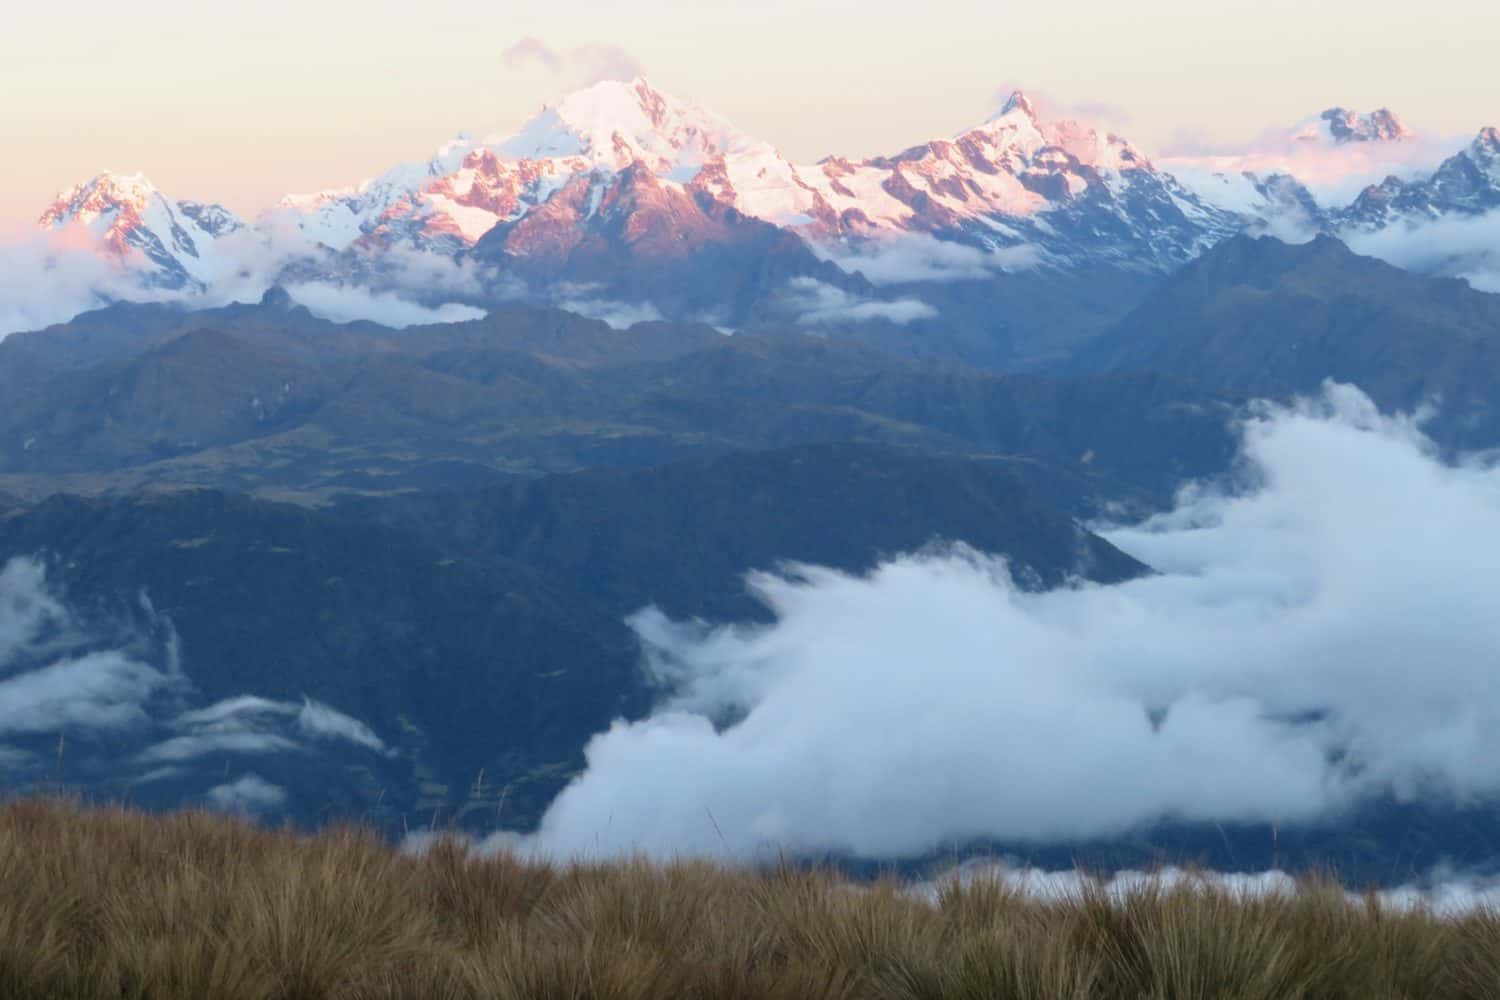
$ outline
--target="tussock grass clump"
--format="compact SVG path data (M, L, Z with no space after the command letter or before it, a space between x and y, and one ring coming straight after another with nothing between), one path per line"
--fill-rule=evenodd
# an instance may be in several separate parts
M826 873L797 870L735 871L698 863L547 866L507 857L477 858L457 843L440 842L421 856L408 856L357 830L338 829L311 838L270 831L219 816L189 813L167 816L29 800L0 807L0 997L272 1000L298 998L696 998L1037 1000L1351 998L1500 998L1500 917L1485 912L1456 918L1350 900L1332 883L1309 883L1293 894L1249 897L1189 881L1039 900L993 878L943 883L932 899L893 883L857 887Z

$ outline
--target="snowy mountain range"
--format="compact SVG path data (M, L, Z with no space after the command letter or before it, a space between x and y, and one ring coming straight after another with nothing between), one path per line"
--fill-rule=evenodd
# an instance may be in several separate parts
M1491 127L1481 131L1468 147L1445 160L1433 174L1425 180L1407 181L1393 176L1365 189L1354 202L1335 217L1340 225L1369 230L1383 228L1397 221L1411 223L1433 220L1446 216L1480 216L1500 207L1500 129Z
M104 251L121 258L138 256L141 279L148 284L171 288L192 284L205 285L214 280L222 267L219 241L245 229L245 223L221 205L170 200L140 174L126 176L103 173L61 194L40 218L39 225L44 230L85 232Z
M226 273L263 272L263 285L292 281L365 285L421 298L584 300L627 305L641 318L706 319L725 326L795 318L796 288L854 304L877 302L875 311L834 311L840 323L862 316L908 324L927 312L883 308L904 298L892 287L946 286L921 300L936 314L956 282L1076 274L1155 275L1170 272L1229 235L1246 231L1308 238L1319 232L1368 239L1445 220L1480 218L1500 206L1500 132L1489 128L1426 175L1390 176L1365 188L1352 202L1334 204L1300 176L1229 157L1198 161L1179 170L1159 166L1124 138L1076 121L1044 119L1024 93L1014 93L994 118L951 138L934 140L888 156L797 164L710 111L666 95L641 79L595 84L540 112L513 134L485 139L461 135L424 162L403 164L355 187L287 197L250 222L219 206L173 201L141 177L103 174L63 194L40 218L50 232L82 234L137 275L143 286L188 294L212 289ZM1284 138L1289 147L1336 161L1410 144L1413 133L1388 109L1365 114L1334 108L1291 129ZM460 277L436 288L403 277L413 256L454 263ZM695 282L694 294L670 294L681 281Z

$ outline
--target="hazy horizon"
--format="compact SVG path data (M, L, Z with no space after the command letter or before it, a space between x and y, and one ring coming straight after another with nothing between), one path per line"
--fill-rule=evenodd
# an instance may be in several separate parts
M1179 146L1240 146L1337 104L1364 111L1385 105L1430 136L1461 136L1500 121L1500 106L1468 83L1500 28L1500 9L1474 3L1369 17L1366 6L1343 2L1311 7L1273 0L1252 23L1176 0L1124 8L1094 4L1042 9L938 0L914 20L893 4L772 1L753 10L655 0L626 9L586 0L563 10L533 7L513 12L491 30L471 5L450 0L428 3L419 20L395 3L225 4L206 14L184 0L162 0L147 17L136 5L84 0L63 10L18 10L0 42L0 97L12 112L4 138L12 173L0 201L0 232L28 228L57 192L102 170L144 173L174 197L218 200L247 215L288 194L350 185L403 161L421 158L459 131L502 132L589 80L641 71L660 89L719 112L798 161L884 153L965 128L990 115L1005 92L1019 85L1073 114L1112 128L1153 154Z

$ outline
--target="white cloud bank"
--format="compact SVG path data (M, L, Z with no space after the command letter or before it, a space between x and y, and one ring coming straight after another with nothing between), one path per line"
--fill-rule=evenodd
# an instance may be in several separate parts
M1460 151L1469 140L1462 136L1416 135L1400 142L1386 141L1334 143L1313 120L1290 129L1272 129L1241 147L1213 146L1185 138L1167 149L1164 154L1154 158L1158 166L1186 180L1193 175L1253 173L1262 177L1277 173L1289 174L1302 182L1322 205L1343 207L1355 198L1365 187L1393 175L1406 179L1429 176L1446 158ZM1315 137L1308 138L1310 128Z
M414 302L390 291L374 291L363 286L326 282L308 282L288 285L286 290L292 299L320 318L337 323L346 323L363 320L398 329L415 326L483 319L487 314L485 310L463 304L449 303L431 307Z
M198 276L205 286L180 289L154 287L145 280L154 267L139 250L130 247L121 255L82 226L39 232L0 246L0 337L69 321L81 313L119 302L176 302L192 308L211 308L238 302L256 302L275 281L275 276L292 260L315 260L321 253L290 226L269 224L263 231L239 230L215 241L208 256L198 262Z
M665 317L652 302L628 302L607 298L602 285L591 283L559 282L549 290L557 307L586 317L604 322L613 329L625 330L639 323L660 321Z
M1479 465L1445 466L1410 419L1383 417L1357 389L1330 386L1322 398L1290 410L1266 408L1244 427L1243 457L1257 487L1233 496L1205 489L1183 493L1176 511L1109 536L1162 574L1112 587L1083 585L1036 595L1015 588L1003 563L968 551L900 558L861 578L808 567L753 577L751 585L775 614L774 625L717 628L670 622L654 610L634 618L654 670L671 683L675 696L644 722L618 723L588 744L586 772L561 794L524 847L562 856L632 853L758 856L765 852L834 850L879 858L909 856L975 837L1027 840L1114 835L1157 820L1295 822L1329 817L1372 794L1463 800L1500 794L1500 688L1494 682L1500 627L1500 469ZM518 843L503 833L490 846Z
M147 297L128 268L93 250L44 235L39 235L0 247L0 341L11 333L40 329L70 320L79 313L107 305L111 301L131 301Z
M213 808L223 811L252 816L279 809L285 804L286 794L284 789L267 781L253 773L247 773L235 781L215 786L208 791L205 798Z
M260 230L242 229L219 239L199 270L205 286L176 289L152 287L143 280L151 265L133 248L121 257L81 228L41 233L0 246L0 340L12 333L42 329L116 302L169 302L197 310L258 301L290 264L297 263L315 268L327 262L326 251L312 244L294 228L268 216ZM365 320L396 328L483 318L486 311L457 301L426 305L414 299L471 298L490 290L492 294L513 294L501 278L469 261L460 262L439 254L398 247L381 256L379 271L363 283L310 279L288 285L292 298L321 318L340 323Z
M1397 224L1374 233L1350 233L1344 237L1355 252L1379 258L1397 266L1420 273L1464 278L1473 287L1480 291L1500 293L1500 211L1493 211L1482 215L1466 217L1447 217L1410 224Z
M75 731L114 732L138 729L148 721L147 704L180 681L171 659L161 670L131 655L127 650L95 650L78 641L73 620L66 607L47 591L44 567L32 560L12 560L0 568L0 739Z
M194 688L179 666L176 633L143 596L141 606L164 641L142 644L135 635L100 635L52 593L44 565L36 559L14 559L0 566L0 740L23 742L63 735L108 747L111 767L141 783L186 774L183 766L213 755L262 758L279 754L315 755L335 744L389 757L394 753L367 724L316 700L276 701L248 694L193 708ZM248 775L236 783L214 786L205 793L208 802L219 807L259 813L281 804L257 775ZM0 784L31 769L36 759L22 747L0 746Z
M926 302L913 298L886 300L865 298L809 277L795 277L790 280L781 300L782 307L789 312L799 326L818 327L883 320L899 325L907 325L918 320L938 317L938 311Z
M814 244L810 247L820 258L833 262L847 272L860 274L875 285L894 285L917 282L947 282L990 279L997 274L1031 270L1043 263L1042 251L1034 245L1022 243L1011 246L985 249L944 240L925 234L914 233L865 241L855 244Z

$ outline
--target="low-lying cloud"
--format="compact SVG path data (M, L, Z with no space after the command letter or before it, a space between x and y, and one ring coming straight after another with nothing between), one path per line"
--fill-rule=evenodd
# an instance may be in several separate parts
M1036 595L1016 587L1003 561L964 549L894 559L865 577L802 566L753 575L749 585L775 615L774 624L709 627L643 611L633 623L671 697L647 720L618 723L588 744L588 768L554 803L527 847L562 856L633 853L755 856L782 851L836 851L874 858L906 857L977 838L1021 842L1113 836L1160 821L1300 823L1327 820L1373 796L1467 803L1500 794L1500 691L1493 683L1500 608L1500 470L1485 464L1446 465L1410 418L1382 416L1357 389L1331 385L1322 397L1292 408L1265 407L1244 425L1241 490L1185 490L1174 511L1107 536L1161 573L1109 588L1083 584Z
M812 327L833 326L874 321L885 321L900 325L937 317L939 311L922 300L906 297L889 300L862 297L809 277L796 277L789 281L786 293L782 296L781 304L798 325Z
M991 279L997 274L1031 270L1043 263L1043 254L1037 246L1023 243L1010 246L984 249L937 238L926 234L916 233L865 241L848 245L813 245L814 252L850 273L858 273L877 286L924 282L947 282Z
M379 753L386 752L386 745L367 725L318 701L306 699L300 702L278 701L256 696L245 695L220 701L206 707L181 713L172 722L172 726L192 739L243 734L266 735L278 728L281 721L291 722L302 737L327 740L342 740Z
M286 802L286 789L269 782L254 773L248 773L233 782L215 786L208 791L206 798L211 806L222 811L252 816L280 809Z
M1468 217L1444 217L1428 221L1394 225L1373 233L1351 233L1344 235L1348 245L1358 253L1376 257L1403 268L1421 273L1463 278L1473 287L1481 291L1500 293L1500 210L1481 215Z
M0 247L0 340L13 333L39 329L69 320L80 313L106 305L112 301L133 301L152 296L141 288L129 268L90 246L46 234L38 235Z
M33 560L12 560L0 568L0 665L10 664L22 649L35 643L48 624L63 618L64 606L45 590L45 571L41 564Z
M294 297L316 315L334 322L369 321L398 328L482 318L486 312L462 300L517 298L525 289L481 264L402 246L391 247L375 261L343 261L356 270L355 278L328 278L341 267L325 249L312 243L288 221L269 214L257 227L246 227L220 238L196 265L198 283L175 289L151 284L152 264L137 250L128 247L122 256L81 227L45 232L0 247L0 337L69 321L81 313L119 302L174 302L197 310L258 301L278 281L295 290Z
M112 788L140 791L171 783L188 801L252 815L279 811L288 799L286 790L251 771L228 783L220 766L251 761L295 775L336 752L366 765L395 754L366 723L315 700L281 701L248 694L205 704L180 662L180 644L170 622L141 594L136 619L107 622L81 619L51 588L43 561L14 558L0 567L0 789L57 788L58 775L46 770L59 762L48 746L70 746L69 762L91 795Z
M1337 144L1324 134L1310 139L1308 133L1323 127L1314 120L1290 129L1272 129L1246 144L1236 146L1208 143L1185 137L1172 144L1156 160L1161 167L1186 179L1192 174L1217 173L1233 175L1249 172L1261 177L1279 173L1288 174L1301 181L1324 207L1343 207L1353 200L1365 187L1395 175L1406 179L1429 176L1445 159L1461 150L1467 141L1462 137L1416 135L1401 141L1346 142Z
M457 303L428 306L403 297L393 291L374 291L364 286L330 282L306 282L286 285L286 290L293 300L320 318L337 323L367 321L398 329L421 325L460 322L484 318L488 312L473 306Z
M606 295L602 286L595 284L560 282L551 289L553 300L558 307L604 323L617 330L627 329L639 323L659 321L665 317L652 302L630 302L613 299Z
M16 734L54 733L73 728L101 731L127 729L143 725L148 719L144 706L156 692L172 680L154 668L113 650L70 658L0 681L0 737Z
M149 719L148 706L182 682L173 654L176 648L168 641L158 666L145 661L137 648L100 648L79 627L69 610L47 590L45 569L35 560L12 560L0 569L0 739L81 731L112 733L143 728Z

